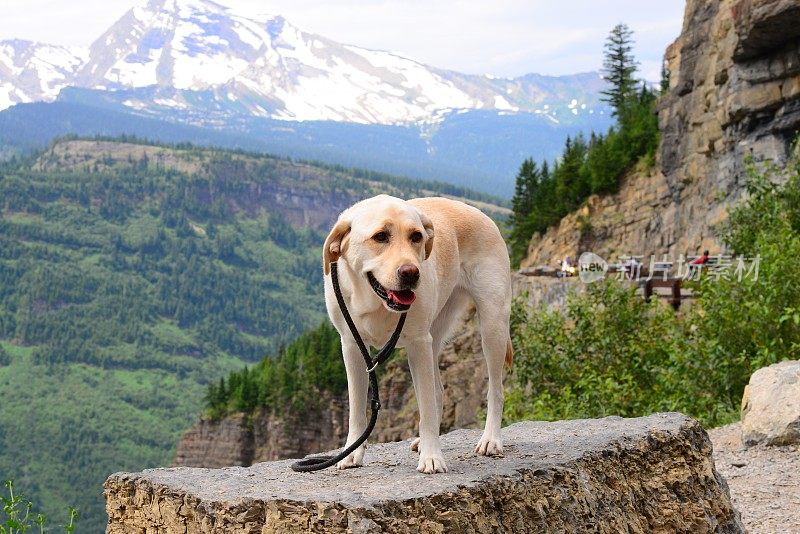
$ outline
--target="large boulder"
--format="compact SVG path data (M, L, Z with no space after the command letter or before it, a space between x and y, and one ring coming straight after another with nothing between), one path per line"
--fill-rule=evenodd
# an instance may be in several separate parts
M742 421L743 441L745 445L750 446L761 443L769 445L779 445L800 444L800 361L784 361L758 370L752 375L750 381L743 394L741 414Z
M376 533L381 532L469 533L566 532L744 532L738 512L733 508L727 486L714 467L708 435L697 422L681 414L671 413L633 419L612 418L555 422L523 422L504 428L505 458L485 458L471 452L481 433L477 430L456 430L442 437L443 450L450 470L448 474L424 475L416 472L416 458L407 441L369 446L366 456L367 467L342 471L331 469L315 473L294 473L288 460L221 469L169 468L111 475L105 484L109 534L156 532L206 533L223 532L262 534L284 532Z

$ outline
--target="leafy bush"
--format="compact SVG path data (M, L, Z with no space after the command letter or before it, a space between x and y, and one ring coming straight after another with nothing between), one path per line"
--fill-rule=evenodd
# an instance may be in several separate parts
M710 371L719 378L714 389L732 405L737 405L751 373L761 367L786 359L800 358L800 248L800 159L794 157L784 171L771 166L759 168L751 164L748 169L747 200L732 211L728 222L722 230L723 239L735 253L758 259L758 272L718 278L709 276L704 279L699 290L699 302L702 313L696 319L698 337L704 340L704 351L717 367Z
M728 224L722 230L722 237L736 255L758 256L758 271L737 272L738 263L734 261L726 274L710 267L696 289L696 304L678 315L661 302L645 303L633 290L612 279L588 286L585 293L570 295L565 313L546 309L527 311L520 305L515 306L512 331L516 352L514 374L510 382L505 417L511 420L530 418L550 420L611 415L636 416L663 410L679 410L694 416L708 425L719 425L736 419L744 387L755 370L778 361L800 358L800 269L796 266L800 253L800 162L794 158L784 170L750 167L746 200L732 211Z
M10 480L6 480L4 484L9 496L0 495L0 502L2 506L2 514L0 514L0 534L22 534L34 528L42 534L46 531L45 527L47 519L44 514L33 511L33 503L14 493L14 483ZM77 510L69 507L69 523L63 526L65 532L70 533L74 532L75 522L78 517Z
M679 403L674 394L673 376L669 371L675 368L681 355L690 351L684 327L670 308L657 300L647 303L630 288L613 279L588 286L585 294L570 294L566 314L547 308L528 311L517 305L512 322L515 351L515 369L506 409L506 417L512 420L533 418L551 420L615 415L632 416L664 409L676 409Z

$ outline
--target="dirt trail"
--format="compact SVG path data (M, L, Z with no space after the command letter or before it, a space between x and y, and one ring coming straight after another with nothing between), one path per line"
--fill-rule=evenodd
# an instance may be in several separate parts
M751 534L800 534L800 446L776 447L757 446L745 449L741 440L741 425L736 423L708 431L714 447L714 458L717 469L727 480L734 505L741 513L743 522Z

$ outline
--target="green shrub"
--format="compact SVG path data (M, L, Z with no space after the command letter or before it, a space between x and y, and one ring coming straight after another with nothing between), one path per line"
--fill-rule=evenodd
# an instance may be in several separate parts
M760 169L751 164L748 170L747 199L732 211L728 222L722 230L723 239L736 254L758 259L758 273L736 273L737 261L733 261L733 270L728 277L706 276L698 291L701 313L696 318L697 336L704 341L704 351L716 367L710 371L717 379L714 388L730 405L737 405L751 373L761 367L786 359L800 359L800 210L800 161L795 157L783 171L769 165Z
M682 325L671 308L657 300L647 303L631 289L612 279L587 286L586 293L569 295L566 313L546 308L526 312L520 305L515 308L513 335L515 350L515 366L505 416L511 420L534 418L550 420L595 417L610 415L635 416L652 411L674 409L680 404L675 394L674 374L668 371L683 363L675 361L677 355L689 352L689 344Z
M754 262L746 262L746 271L738 272L735 257L725 274L711 266L695 289L696 303L687 311L677 314L659 300L648 304L631 289L612 279L588 286L585 293L569 295L566 313L545 309L526 311L520 303L515 308L511 330L516 351L514 372L510 381L505 415L508 420L531 418L548 420L613 415L636 416L663 410L680 410L710 425L719 425L736 419L744 387L754 370L781 360L800 358L800 211L800 162L794 158L784 170L750 167L746 200L732 211L728 224L720 232L734 254L757 258L758 273L749 270Z
M35 529L41 533L46 532L47 519L45 515L33 510L33 503L27 500L22 496L14 493L14 483L10 480L5 480L4 485L9 495L0 495L0 504L2 504L2 511L0 515L0 534L21 534ZM63 526L64 531L68 533L74 532L76 521L78 517L77 511L73 508L69 508L69 522Z

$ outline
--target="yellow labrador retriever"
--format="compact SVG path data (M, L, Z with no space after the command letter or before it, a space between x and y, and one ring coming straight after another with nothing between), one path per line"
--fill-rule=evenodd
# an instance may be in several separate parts
M503 404L503 362L511 366L512 350L509 334L509 320L511 303L510 264L506 246L498 228L490 218L474 207L444 198L424 198L405 201L384 194L356 203L340 215L324 244L325 297L328 314L340 334L348 380L350 410L347 445L355 441L365 429L368 380L363 359L337 305L330 276L330 262L338 261L341 291L365 344L381 347L392 334L401 313L407 311L407 320L397 346L406 348L419 410L419 439L411 446L419 452L418 471L428 473L448 471L439 442L443 389L438 364L439 353L455 321L461 317L471 298L476 304L483 350L489 370L488 408L485 429L475 451L484 455L499 455L503 452L500 432ZM363 445L336 465L341 469L363 465L364 450Z

